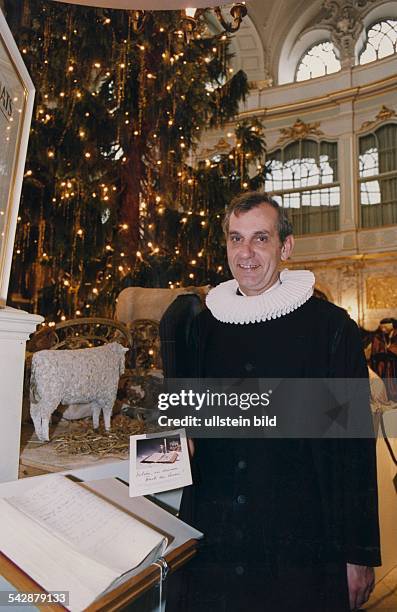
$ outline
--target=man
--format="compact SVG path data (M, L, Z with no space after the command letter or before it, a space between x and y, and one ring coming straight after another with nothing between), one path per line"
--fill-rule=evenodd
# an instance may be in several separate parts
M184 612L288 612L345 612L359 608L368 599L374 583L373 566L380 564L374 440L368 439L196 439L192 461L194 485L184 490L180 517L204 532L205 538L196 558L170 582L168 610ZM241 195L230 203L224 222L229 266L234 279L216 287L207 296L207 308L195 318L190 353L196 361L191 371L199 378L367 378L367 370L357 327L344 310L313 296L314 276L308 271L279 271L279 264L290 257L294 244L290 223L279 205L265 194L253 192ZM362 407L365 419L369 412L369 405Z

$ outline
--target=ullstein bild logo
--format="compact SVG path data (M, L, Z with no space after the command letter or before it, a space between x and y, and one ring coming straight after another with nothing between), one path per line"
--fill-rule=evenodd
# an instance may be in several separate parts
M5 84L0 75L0 109L5 118L9 121L11 120L13 112L13 108L12 99L11 95L7 89Z

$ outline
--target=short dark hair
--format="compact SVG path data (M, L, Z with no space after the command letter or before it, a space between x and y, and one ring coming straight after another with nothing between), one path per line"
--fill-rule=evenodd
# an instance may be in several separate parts
M224 233L227 237L229 226L230 218L233 213L238 216L240 213L244 213L263 204L267 204L273 207L278 212L278 218L277 229L280 241L283 244L286 238L293 233L293 228L284 209L271 197L267 193L263 192L252 191L250 192L245 192L233 198L226 210L222 225Z

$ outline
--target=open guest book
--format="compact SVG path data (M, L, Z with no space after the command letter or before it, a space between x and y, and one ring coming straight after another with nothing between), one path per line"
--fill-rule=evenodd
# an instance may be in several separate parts
M80 612L98 598L117 587L132 576L141 571L164 554L169 538L165 534L105 499L99 494L64 476L55 474L28 490L0 500L0 551L47 591L69 591L68 610Z
M141 463L174 463L178 458L178 453L174 451L162 453L157 452L150 455L141 460Z

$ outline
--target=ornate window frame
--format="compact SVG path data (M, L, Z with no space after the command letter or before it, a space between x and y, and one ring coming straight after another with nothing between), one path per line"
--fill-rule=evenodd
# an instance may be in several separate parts
M377 57L376 60L374 60L361 64L360 61L362 55L365 51L367 46L368 38L368 32L376 25L383 22L388 21L393 21L397 22L397 16L391 17L387 17L385 16L372 22L365 30L365 36L360 50L358 53L356 61L357 63L356 65L364 66L369 65L374 63L372 62L378 61L385 58L390 57L397 54L397 49L394 53L386 55L382 58Z
M320 149L321 143L336 144L336 160L337 180L329 183L321 183L288 189L269 190L269 193L274 197L288 195L297 193L301 197L305 194L309 194L314 191L323 191L330 189L339 188L339 203L337 207L337 219L330 219L330 223L334 222L335 226L332 230L329 225L317 231L305 230L305 225L310 225L310 211L304 211L302 205L298 207L287 207L284 209L293 211L291 220L295 226L295 236L308 236L316 234L326 234L339 231L340 226L341 186L338 158L339 138L328 137L317 130L317 135L314 129L316 127L313 123L313 126L306 126L312 129L306 134L304 138L281 138L275 146L266 154L266 162L270 161L272 154L279 150L283 151L292 144L299 142L300 148L303 142L310 141L316 144L318 148L318 155L320 155ZM319 218L321 227L323 224L323 219L328 212L326 205L321 208L320 204L320 210L315 212L320 213ZM268 190L265 184L265 189Z
M397 129L397 116L395 111L382 107L376 118L372 121L366 121L356 133L357 160L356 164L357 180L358 187L357 191L358 195L358 205L359 213L358 220L360 229L371 229L396 225L393 221L392 223L383 222L387 212L387 204L380 199L380 203L366 204L362 204L361 187L364 183L375 182L379 183L380 198L381 196L381 184L391 179L397 180L397 167L393 170L382 172L379 171L375 174L367 176L360 176L360 139L369 135L373 135L376 141L378 140L377 131L381 128L390 125L395 125ZM381 218L381 223L370 223L370 216L367 215L368 219L365 219L364 212L367 206L378 207L379 215Z
M328 73L327 71L325 75L320 75L316 77L309 77L309 79L305 79L298 81L297 78L297 74L301 63L303 59L309 52L311 50L318 45L325 43L329 43L333 46L335 53L336 58L339 62L339 50L332 41L329 36L326 39L320 40L312 44L304 50L296 64L295 69L294 78L294 82L302 82L311 80L316 78L320 78L323 76L327 76L330 74L334 74L340 71L340 67L339 70Z
M362 15L362 21L364 26L360 34L357 39L355 46L355 65L363 67L373 65L373 62L361 65L359 62L359 58L365 47L367 38L367 31L376 23L383 20L392 19L397 19L397 0L390 0L372 8ZM374 60L378 62L382 60Z
M298 65L306 51L313 46L322 42L331 40L331 33L329 27L320 27L316 26L302 31L291 40L292 31L287 38L283 45L278 62L278 84L280 85L295 82L295 76Z

